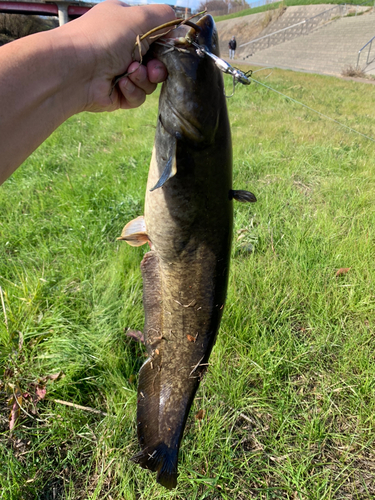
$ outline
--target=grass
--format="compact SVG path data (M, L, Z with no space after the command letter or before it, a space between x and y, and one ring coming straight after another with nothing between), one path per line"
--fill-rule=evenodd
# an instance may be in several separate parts
M227 20L245 16L276 9L285 7L306 5L329 4L335 5L345 3L341 0L282 0L281 2L267 3L261 6L247 9L234 13L221 16L215 16L215 22ZM350 2L354 5L358 5L354 2ZM369 0L368 4L372 2ZM350 3L346 4L349 5Z
M86 114L73 117L56 131L0 189L0 283L5 308L0 307L0 499L54 499L229 499L370 499L375 497L375 331L374 261L375 257L375 182L374 143L316 115L256 84L239 89L228 103L234 143L234 188L252 190L259 200L255 205L235 204L235 233L228 301L209 370L200 387L189 417L181 450L179 486L169 493L156 484L154 476L129 462L129 457L138 449L135 418L137 373L145 355L142 348L124 336L124 327L143 329L142 286L139 265L144 251L115 241L125 223L141 213L157 115L157 94L138 110L108 114ZM375 90L371 85L321 76L277 70L256 73L257 79L375 138ZM16 396L22 409L11 433L8 421L12 404L17 417ZM84 406L87 410L60 404L57 400ZM200 409L205 411L202 420L194 417ZM336 277L339 268L351 269Z

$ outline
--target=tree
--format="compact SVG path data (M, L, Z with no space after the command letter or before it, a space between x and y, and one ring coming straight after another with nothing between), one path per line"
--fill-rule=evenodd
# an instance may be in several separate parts
M201 1L198 8L199 11L207 10L208 11L216 11L223 10L228 11L232 7L242 7L246 8L250 5L244 0L210 0L206 1L202 0Z
M40 16L31 15L9 14L0 14L0 34L6 35L2 37L3 42L19 38L41 31L47 30L56 27L58 24L57 18L47 19Z
M227 9L227 5L225 1L223 0L210 0L206 2L202 0L199 6L198 10L201 11L205 10L210 11L220 10Z

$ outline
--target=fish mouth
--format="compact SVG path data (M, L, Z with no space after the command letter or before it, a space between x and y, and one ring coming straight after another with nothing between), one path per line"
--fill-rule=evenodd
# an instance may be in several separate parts
M205 15L199 19L196 23L189 22L181 25L169 33L164 37L160 38L156 45L163 45L171 50L176 49L188 53L193 53L196 49L192 46L191 41L204 46L216 55L218 55L218 36L214 20L211 15Z

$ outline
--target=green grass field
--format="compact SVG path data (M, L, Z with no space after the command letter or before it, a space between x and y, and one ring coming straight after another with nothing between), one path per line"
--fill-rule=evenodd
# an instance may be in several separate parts
M139 265L146 248L133 248L116 240L126 222L142 213L145 188L157 117L157 94L138 110L108 114L84 114L72 118L57 130L0 189L0 281L2 301L0 313L0 498L6 500L94 499L123 500L179 499L183 500L314 499L373 499L375 495L375 144L254 83L239 89L228 102L234 145L234 188L254 191L259 201L251 205L235 204L235 232L228 299L218 339L190 414L180 452L178 488L170 493L155 483L155 476L128 461L138 449L135 420L137 373L144 359L144 348L124 336L124 328L143 328L142 287ZM254 75L257 79L368 135L375 137L375 86L328 77L277 70L263 70ZM9 415L16 425L9 432ZM340 267L351 269L335 276Z

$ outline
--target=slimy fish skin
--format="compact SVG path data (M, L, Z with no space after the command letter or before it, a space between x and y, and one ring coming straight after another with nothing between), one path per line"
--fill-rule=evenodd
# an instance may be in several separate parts
M137 412L137 427L140 451L131 459L141 466L157 473L157 481L168 489L176 488L179 449L189 411L199 384L206 370L222 317L227 289L231 248L233 217L233 200L238 192L243 201L256 201L246 199L245 191L232 191L232 144L222 74L211 59L198 54L194 47L186 43L181 50L171 50L161 45L155 45L154 55L166 65L169 75L161 90L155 141L147 184L144 215L127 224L120 238L135 246L148 243L151 249L142 259L143 297L145 315L144 336L148 356L139 373ZM199 32L190 31L188 36L194 36L197 43L219 56L218 38L213 18L208 15L198 20Z

